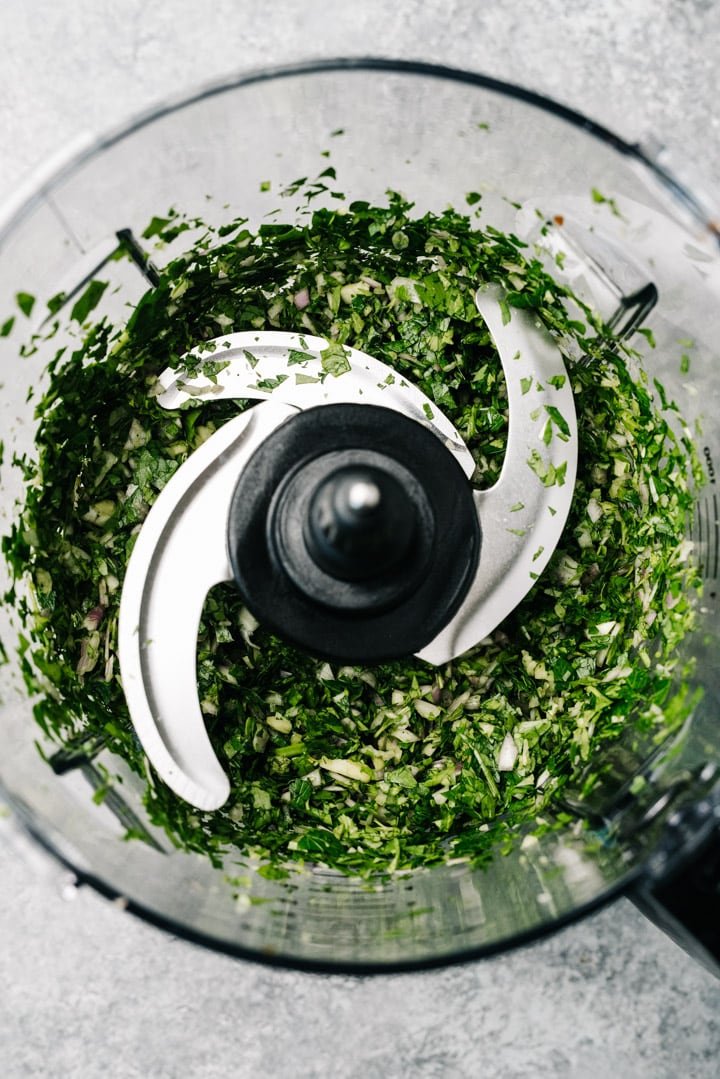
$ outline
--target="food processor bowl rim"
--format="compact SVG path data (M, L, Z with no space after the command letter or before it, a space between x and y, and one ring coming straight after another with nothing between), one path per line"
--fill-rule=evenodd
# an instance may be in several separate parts
M0 205L0 250L17 225L60 185L99 153L142 128L209 97L243 87L286 78L327 73L358 71L425 77L462 83L513 99L546 112L589 134L640 166L646 168L673 200L719 242L718 228L689 189L646 153L638 143L631 143L567 105L513 83L465 69L422 61L378 56L351 56L328 58L310 58L283 65L245 70L200 85L193 91L171 96L100 133L84 132L36 169ZM253 949L177 922L76 863L63 844L52 837L52 824L48 830L0 781L0 796L13 810L16 821L32 838L73 876L78 885L89 885L93 890L146 921L185 940L240 959L309 972L344 975L388 975L450 966L485 958L533 943L596 911L632 888L643 877L642 861L590 899L537 925L483 944L461 946L447 953L384 962L349 959L334 961Z
M720 244L720 225L710 217L701 200L669 170L657 161L636 142L629 142L606 127L566 104L520 85L475 71L421 60L359 55L306 59L280 65L243 70L201 83L192 91L170 96L110 127L103 133L81 132L71 142L30 173L0 205L0 246L18 223L59 184L99 153L140 129L172 113L210 97L242 87L297 76L349 71L361 71L433 78L467 84L512 98L549 113L605 143L649 172L671 198Z

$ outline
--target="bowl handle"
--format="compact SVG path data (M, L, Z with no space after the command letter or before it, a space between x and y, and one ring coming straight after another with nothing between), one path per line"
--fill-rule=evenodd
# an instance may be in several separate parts
M720 787L716 788L705 797L674 812L667 822L661 845L651 859L641 879L629 895L639 909L681 946L716 976L720 978Z

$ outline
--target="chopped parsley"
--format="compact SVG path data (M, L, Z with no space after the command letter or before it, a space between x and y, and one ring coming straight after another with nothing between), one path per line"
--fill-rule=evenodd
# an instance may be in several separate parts
M37 458L17 462L29 479L23 512L2 544L15 580L7 602L17 602L25 623L22 663L39 726L60 753L118 753L145 780L148 819L165 829L174 844L221 862L226 855L258 855L272 876L292 862L318 863L364 877L465 858L480 864L551 808L603 745L631 724L663 734L687 712L674 654L691 625L693 572L684 528L699 470L674 405L648 384L634 358L585 311L587 324L569 321L564 290L520 242L451 209L419 216L394 193L383 207L356 201L340 209L309 209L299 225L265 222L254 233L243 219L202 232L202 241L168 263L122 327L101 313L106 284L94 281L72 307L74 344L57 352L38 408ZM499 358L473 298L482 281L501 281L506 289L505 321L516 307L531 308L557 338L573 336L593 363L571 369L580 436L580 467L570 516L557 551L529 595L485 643L438 669L414 658L370 667L331 664L298 652L257 625L232 585L219 586L207 597L197 646L198 691L210 738L231 778L232 794L222 810L205 814L184 803L148 770L125 705L116 658L118 608L126 562L148 509L168 478L206 438L248 402L194 400L173 413L159 408L151 389L168 362L224 332L277 329L326 337L322 368L330 378L344 374L349 346L374 354L421 388L456 425L475 459L474 483L486 488L500 476L507 436L507 395ZM163 245L200 224L174 212L152 220L144 234ZM547 437L566 437L568 423L556 409L546 406ZM565 482L561 467L548 472L538 457L527 462L547 486ZM31 299L20 293L17 304L29 315Z

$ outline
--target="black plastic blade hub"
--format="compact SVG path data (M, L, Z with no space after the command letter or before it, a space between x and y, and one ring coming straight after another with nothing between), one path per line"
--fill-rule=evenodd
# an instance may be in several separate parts
M456 612L474 575L480 550L480 533L471 488L458 462L431 429L391 409L368 405L338 404L303 410L275 430L244 467L233 495L228 524L228 547L234 578L248 608L264 627L311 653L348 662L377 662L412 654L431 641Z

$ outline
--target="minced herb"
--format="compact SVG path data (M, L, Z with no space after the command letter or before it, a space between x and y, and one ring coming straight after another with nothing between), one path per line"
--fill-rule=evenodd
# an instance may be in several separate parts
M643 376L639 363L585 311L586 324L567 316L565 293L521 241L451 210L414 217L411 205L393 193L384 207L355 202L344 208L308 210L301 224L266 223L253 232L245 219L203 232L190 251L172 260L121 327L108 317L85 321L103 298L105 283L93 282L70 314L84 325L74 347L62 347L49 367L49 385L38 407L37 460L20 462L29 482L22 516L2 545L17 582L10 595L26 618L22 662L29 688L40 694L34 715L47 736L69 752L116 751L147 781L146 812L179 846L221 861L227 851L254 855L277 867L295 859L367 876L464 858L479 862L552 803L606 741L617 738L628 723L662 732L682 721L685 705L674 669L676 646L693 622L686 522L698 473L692 443L674 409ZM207 599L198 642L198 689L211 740L233 784L225 807L205 814L182 802L149 771L131 725L118 675L115 638L123 575L134 539L157 493L193 450L249 402L196 400L174 412L159 407L152 392L158 374L191 349L224 333L252 329L305 331L331 341L323 360L330 378L345 367L345 343L375 356L418 385L460 431L476 462L475 484L489 487L500 475L507 435L507 398L500 361L473 298L482 281L501 281L506 291L506 318L518 307L531 308L561 341L572 336L590 362L569 368L578 414L580 455L573 505L560 545L529 595L488 640L439 669L414 658L370 667L332 665L295 650L257 626L232 585L217 587ZM170 242L191 225L175 212L154 220L143 235ZM565 420L548 409L548 437L565 433ZM20 597L29 578L32 601Z

